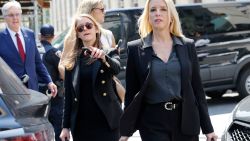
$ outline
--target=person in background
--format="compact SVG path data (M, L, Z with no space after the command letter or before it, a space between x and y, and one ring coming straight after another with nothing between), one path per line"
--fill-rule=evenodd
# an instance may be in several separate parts
M34 32L29 29L21 27L21 19L22 11L20 3L16 1L9 1L3 5L2 10L3 17L6 24L6 28L0 32L0 56L10 67L23 82L28 88L38 91L38 76L42 82L48 85L48 87L52 93L52 96L55 97L57 93L57 87L52 81L50 76L41 60L36 44Z
M54 38L54 28L53 26L48 24L44 24L40 29L40 41L45 50L45 54L43 54L42 60L48 71L51 77L53 82L57 85L58 91L58 93L56 97L51 100L51 107L49 115L49 120L53 126L54 128L55 136L55 140L57 141L61 141L61 139L59 138L62 128L63 105L64 92L63 89L63 82L60 78L59 72L58 70L58 66L60 59L61 55L61 51L56 48L53 47L51 43ZM41 92L46 93L46 91L44 91L48 88L46 86L43 91L42 89Z
M99 140L108 141L119 141L119 125L122 112L118 98L117 98L112 85L112 77L120 72L120 67L118 51L103 45L100 39L100 34L101 28L98 22L92 17L86 14L80 14L75 19L71 27L71 30L66 37L66 40L72 40L72 44L65 44L64 51L67 51L67 56L62 56L66 70L65 71L65 78L64 82L65 86L65 100L63 122L63 128L60 137L63 141L70 139L70 130L74 141L101 141Z
M105 12L104 5L102 0L82 0L81 3L80 3L76 13L76 16L82 14L89 14L93 17L94 17L96 21L100 24L101 24L104 22ZM108 47L115 48L115 45L116 47L115 39L112 32L103 28L101 28L101 35L100 39L103 45L103 46ZM65 66L63 66L63 61L65 61L61 59L58 67L59 67L60 74L62 79L64 78L64 74ZM70 38L66 38L64 42L64 46L67 46L67 44L71 45L74 41L69 37ZM68 56L66 51L63 51L62 56ZM73 37L71 38L74 38L74 33L71 34ZM61 57L63 58L65 57Z
M181 30L179 17L174 4L172 0L147 0L144 10L139 20L139 31L141 38L136 44L128 48L128 57L126 73L126 83L125 110L121 120L121 136L120 141L126 141L138 128L142 141L198 141L199 137L200 127L207 138L207 141L217 141L217 136L214 132L209 115L204 92L201 81L198 62L195 49L194 44L185 38Z

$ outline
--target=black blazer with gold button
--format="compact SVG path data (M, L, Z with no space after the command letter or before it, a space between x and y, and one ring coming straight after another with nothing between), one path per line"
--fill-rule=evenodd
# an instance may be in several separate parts
M92 75L93 83L92 88L94 99L106 118L111 129L119 128L120 119L122 111L118 98L114 91L112 79L113 75L119 74L120 69L119 56L117 51L110 51L106 57L106 63L104 63L100 60L96 60L97 62L93 63L94 67ZM65 70L65 100L64 109L63 124L63 128L69 128L74 135L74 130L77 123L76 117L79 110L79 86L79 76L80 72L79 59L77 59L75 66L72 70ZM102 81L106 81L103 85Z
M174 46L176 50L177 56L179 58L181 67L181 89L182 103L181 110L182 108L181 129L182 133L188 135L198 135L200 131L200 127L204 134L213 132L213 128L209 116L205 96L199 72L199 66L194 45L183 40L183 39L172 36L177 44ZM138 124L137 120L140 114L141 107L145 91L147 87L150 74L150 70L153 50L152 47L152 35L149 35L141 41L137 40L134 44L128 47L128 56L126 72L126 87L125 104L125 108L124 113L121 119L121 136L130 136L137 130Z

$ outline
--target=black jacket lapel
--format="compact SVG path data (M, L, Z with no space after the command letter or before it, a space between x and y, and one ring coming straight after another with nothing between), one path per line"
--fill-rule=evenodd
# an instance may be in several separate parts
M152 47L148 47L146 48L139 48L139 53L141 60L140 58L141 70L143 71L142 75L143 73L143 78L147 78L147 76L149 72L150 67L152 59L153 50ZM144 79L143 82L145 81Z
M177 55L179 59L181 67L181 80L182 90L184 87L182 86L187 86L186 83L188 83L188 77L192 77L190 76L191 68L191 67L188 55L187 46L185 45L176 45L176 49Z
M77 59L74 70L73 69L72 76L72 83L74 90L75 93L77 98L79 97L78 93L79 95L79 83L80 75L79 77L80 73L79 75L80 67L80 63L79 59Z

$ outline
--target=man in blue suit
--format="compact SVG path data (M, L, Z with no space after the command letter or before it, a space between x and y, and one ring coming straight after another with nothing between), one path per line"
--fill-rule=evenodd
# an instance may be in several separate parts
M4 4L2 8L2 12L4 19L6 23L6 29L0 32L0 57L8 64L21 80L24 79L29 78L28 81L25 81L25 85L29 88L38 91L38 79L47 84L51 92L53 97L55 97L57 93L57 89L56 85L52 82L51 78L41 59L38 51L36 45L35 37L33 32L29 29L25 28L21 28L21 19L22 11L20 3L16 1L10 1Z

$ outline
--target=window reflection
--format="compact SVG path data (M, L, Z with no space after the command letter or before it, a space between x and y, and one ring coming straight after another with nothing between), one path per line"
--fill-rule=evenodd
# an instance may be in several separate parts
M105 19L105 23L103 25L104 28L107 29L111 30L116 40L116 43L118 43L118 40L121 39L121 33L120 35L121 29L121 24L119 15L115 16L113 15L111 16L106 16Z
M242 39L242 37L250 37L250 5L243 4L238 6L228 6L220 7L216 6L208 8L199 6L197 7L183 7L178 9L179 14L181 19L182 26L184 35L188 37L196 40L203 39L209 39L211 43L216 42L221 42L225 41ZM242 32L242 34L234 34L234 32Z

